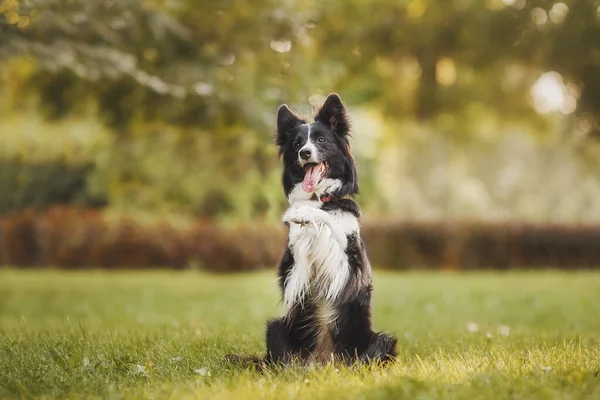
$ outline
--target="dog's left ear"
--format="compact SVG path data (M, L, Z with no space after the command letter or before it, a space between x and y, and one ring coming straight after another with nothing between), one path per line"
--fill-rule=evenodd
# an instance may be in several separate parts
M328 126L339 135L343 137L347 136L349 134L350 124L346 114L345 108L339 95L335 93L331 93L326 99L323 105L314 119Z

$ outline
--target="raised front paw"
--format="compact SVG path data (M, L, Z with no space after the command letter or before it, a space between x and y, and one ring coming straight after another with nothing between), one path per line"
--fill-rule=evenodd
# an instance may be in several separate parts
M293 223L305 226L309 224L313 221L313 211L311 207L305 206L298 206L296 207L292 207L286 211L283 217L283 222L288 223Z

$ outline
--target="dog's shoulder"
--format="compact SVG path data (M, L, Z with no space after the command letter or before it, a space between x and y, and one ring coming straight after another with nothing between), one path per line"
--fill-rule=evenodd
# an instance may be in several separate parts
M341 211L349 213L353 215L357 218L360 218L362 214L361 208L355 200L348 198L343 198L339 199L333 198L328 201L322 204L321 209L325 211L341 210Z

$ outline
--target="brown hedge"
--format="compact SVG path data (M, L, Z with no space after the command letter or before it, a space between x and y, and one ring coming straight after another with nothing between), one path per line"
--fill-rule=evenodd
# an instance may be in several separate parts
M99 211L64 207L56 207L44 212L22 211L0 216L0 265L23 267L44 266L71 268L99 267L104 268L159 268L166 267L181 269L195 266L215 272L243 271L276 266L285 244L285 231L282 227L248 226L231 230L200 222L186 230L176 229L168 223L161 223L151 227L141 227L128 218L109 224ZM557 267L566 268L592 268L600 266L600 225L538 225L518 223L433 223L372 222L364 224L363 233L371 261L377 267L396 269L426 268L430 269L531 268Z

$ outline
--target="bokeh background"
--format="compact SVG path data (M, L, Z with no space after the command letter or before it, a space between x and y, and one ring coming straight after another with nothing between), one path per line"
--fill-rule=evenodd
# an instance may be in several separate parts
M353 151L359 170L365 237L374 265L385 268L469 268L592 267L600 264L600 81L600 1L486 0L337 0L322 1L138 0L0 0L0 266L19 266L135 268L161 267L210 269L220 271L274 267L282 251L286 235L278 219L287 206L280 185L280 165L273 139L276 108L284 102L308 117L330 92L340 93L353 121Z

